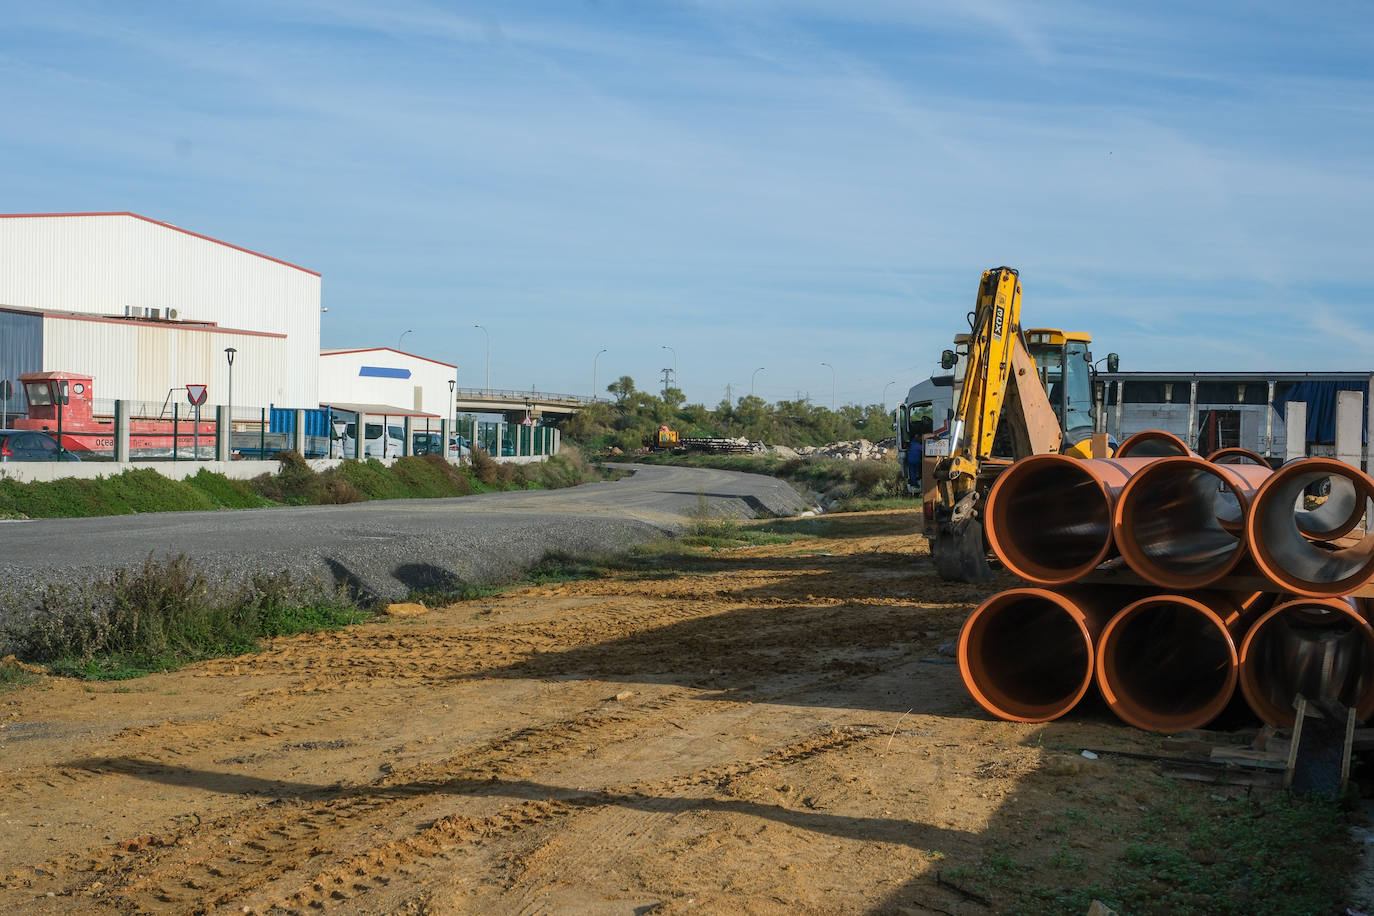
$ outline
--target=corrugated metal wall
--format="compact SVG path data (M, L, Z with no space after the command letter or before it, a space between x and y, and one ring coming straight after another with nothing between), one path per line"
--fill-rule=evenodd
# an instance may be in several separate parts
M10 414L27 409L17 381L19 374L42 370L42 322L39 316L0 312L0 379L8 379L13 385L13 397L4 405Z
M43 364L50 369L91 373L96 399L122 398L146 402L164 402L169 390L192 384L208 385L207 404L227 404L229 367L224 351L229 346L235 348L233 395L235 410L299 404L287 399L288 339L204 329L179 328L133 322L93 321L52 316L44 319Z
M178 310L178 319L214 322L222 328L284 333L286 340L235 335L147 328L133 336L115 333L118 325L97 323L77 330L78 321L48 326L64 338L45 347L43 368L92 372L101 397L138 398L172 378L213 371L227 345L240 351L235 363L235 401L255 405L317 406L321 279L313 273L129 215L112 215L0 218L0 304L62 312L80 312L122 317L127 306ZM245 360L243 374L256 376L243 390L253 401L240 401L240 360ZM46 361L60 356L62 360L100 359L101 373L90 363L58 365ZM227 376L227 366L219 368L219 379ZM98 354L102 347L122 352Z

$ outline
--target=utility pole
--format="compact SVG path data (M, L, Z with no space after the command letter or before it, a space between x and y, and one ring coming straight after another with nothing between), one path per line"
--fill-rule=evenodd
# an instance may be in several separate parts
M729 382L725 387L725 400L727 404L733 404L732 393L732 386Z
M672 367L667 367L662 370L663 378L663 393L666 398L667 391L670 385L670 379L674 374Z

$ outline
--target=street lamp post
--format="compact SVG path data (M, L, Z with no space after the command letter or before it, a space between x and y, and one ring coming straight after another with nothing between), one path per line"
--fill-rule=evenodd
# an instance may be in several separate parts
M594 402L599 399L599 393L597 375L597 362L601 354L608 351L604 348L595 353L593 364L593 386L592 397Z
M449 379L448 384L450 389L451 397L450 405L452 409L452 422L451 433L456 433L457 414L456 395L456 379ZM444 445L445 451L444 453L447 457L447 442Z
M766 367L756 368L751 376L751 387L750 396L754 398L755 392L755 380L759 371L764 371Z
M482 330L486 340L486 363L485 390L488 395L490 394L490 336L488 331L483 325L474 325L474 327Z
M676 352L674 348L663 344L662 349L669 349L672 353L674 358L673 373L673 386L681 391L678 376L678 364Z
M406 329L398 338L397 350L400 350L402 343L404 337L409 334L413 332L412 329Z
M885 412L886 410L886 399L888 390L896 381L890 381L885 385L883 393L882 406Z
M830 368L832 375L832 412L836 410L836 397L835 393L836 387L836 373L834 367L827 362L821 362L821 365Z
M229 451L232 456L232 406L233 402L232 389L232 370L236 349L231 347L224 349L228 366L228 375L226 417L228 428L226 432L226 440Z

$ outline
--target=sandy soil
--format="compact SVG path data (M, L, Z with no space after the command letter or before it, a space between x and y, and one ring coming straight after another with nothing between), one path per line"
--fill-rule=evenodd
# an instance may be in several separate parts
M700 573L678 577L643 576L536 588L423 614L404 607L388 620L347 631L277 640L258 655L208 663L130 683L86 685L53 677L0 695L0 906L16 912L663 913L931 912L957 914L1023 910L995 885L975 900L946 876L1010 846L1037 867L1092 873L1125 842L1117 830L1159 786L1145 763L1079 757L1087 746L1152 751L1156 740L1093 712L1043 727L992 721L967 698L950 658L938 653L985 590L935 582L921 538L891 532L910 526L890 512L851 517L846 537L721 552ZM1087 813L1087 826L1063 820L1069 809Z

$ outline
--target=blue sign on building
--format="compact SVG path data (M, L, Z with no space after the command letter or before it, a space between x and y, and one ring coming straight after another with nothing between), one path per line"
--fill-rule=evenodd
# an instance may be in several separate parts
M408 369L403 369L368 366L361 366L359 372L359 377L371 377L405 379L410 379L412 372Z

